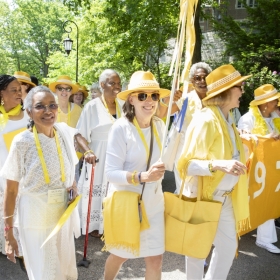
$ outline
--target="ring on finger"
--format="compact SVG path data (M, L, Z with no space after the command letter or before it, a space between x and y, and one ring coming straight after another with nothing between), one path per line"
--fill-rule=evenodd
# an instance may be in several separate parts
M234 169L236 170L232 171L236 174L238 173L238 170Z

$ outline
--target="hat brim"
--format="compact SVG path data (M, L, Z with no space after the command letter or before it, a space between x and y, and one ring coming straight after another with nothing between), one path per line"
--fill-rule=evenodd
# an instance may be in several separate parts
M241 76L237 79L233 80L225 86L213 91L209 91L208 95L203 99L201 100L204 101L208 100L210 99L225 91L230 88L237 84L238 84L251 77L253 75L249 75L247 76Z
M36 84L33 83L29 81L23 79L17 78L16 79L20 82L25 83L31 85L32 87L36 87Z
M256 106L267 103L268 102L272 101L276 99L279 99L280 97L280 92L276 92L278 93L275 93L275 95L268 98L266 98L259 100L255 100L251 101L249 105L252 106Z
M117 94L117 98L121 99L122 100L127 100L128 96L133 92L149 90L154 90L159 92L160 96L160 98L164 98L170 95L170 90L159 88L144 87L142 88L138 88L131 90L126 90L121 92Z
M72 87L72 94L73 94L79 91L79 86L76 85L69 82L70 83L66 82L54 82L49 84L49 89L53 92L55 93L56 91L56 86L60 84L66 84Z
M81 90L83 91L79 90L83 93L84 97L85 100L88 96L88 91Z

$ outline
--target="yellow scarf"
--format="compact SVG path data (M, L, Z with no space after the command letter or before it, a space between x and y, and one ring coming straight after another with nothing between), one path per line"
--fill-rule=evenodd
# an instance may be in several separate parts
M265 121L259 110L257 106L250 106L249 110L251 112L255 119L254 127L252 131L252 134L262 135L263 136L269 134L270 132L266 122ZM275 132L279 133L280 131L280 118L274 118L273 120L274 126L274 130L276 130Z
M21 110L21 106L20 104L18 105L8 112L6 112L4 106L2 105L0 105L0 113L1 111L0 118L0 131L2 131L5 127L9 119L9 116L14 116L19 115L19 114Z
M192 159L207 160L223 159L228 160L232 159L233 153L233 147L228 130L226 122L216 106L210 106L203 109L200 117L202 122L192 122L188 129L182 155L181 156L178 162L177 168L182 179L187 176L186 172ZM249 221L249 207L247 181L247 175L241 175L237 184L232 193L232 200L236 224L236 231L239 232L250 226ZM224 172L218 171L209 176L202 176L203 186L203 198L206 200L213 200L213 193L225 174ZM234 124L233 125L237 148L240 153L240 161L245 164L245 155L241 140Z
M139 218L138 203L140 195L136 192L124 191L115 191L112 196L106 197L103 201L104 232L102 240L106 243L102 250L103 251L108 251L114 248L119 249L123 249L137 256L139 255L140 245L140 231L147 229L150 227L146 213L143 200L141 203L142 220L141 224Z

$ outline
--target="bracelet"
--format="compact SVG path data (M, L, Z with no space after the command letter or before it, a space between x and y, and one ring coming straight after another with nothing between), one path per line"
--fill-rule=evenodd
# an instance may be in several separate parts
M13 215L7 216L6 217L2 217L2 219L7 219L14 216L14 213Z
M208 164L209 171L212 173L214 173L218 170L216 170L214 172L212 162L214 161L210 160Z
M93 154L95 153L91 150L86 150L88 151L84 152L84 156L88 154L89 153L93 153Z
M139 172L138 175L138 180L140 184L144 184L143 183L141 180L141 173L143 172Z
M131 181L132 179L132 183L135 187L137 184L135 180L135 176L137 172L138 171L134 171L132 174Z
M4 229L5 232L11 229L12 228L14 227L12 226L6 226Z

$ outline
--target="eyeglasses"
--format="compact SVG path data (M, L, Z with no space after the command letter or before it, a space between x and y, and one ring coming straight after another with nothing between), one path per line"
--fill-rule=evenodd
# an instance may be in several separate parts
M130 95L133 96L137 96L139 101L145 101L148 97L149 96L151 97L153 101L159 101L160 97L160 94L158 93L137 93Z
M47 107L49 110L54 110L58 109L58 105L54 103L53 103L49 105L45 105L39 104L33 107L34 108L39 111L47 111Z
M56 89L59 91L63 91L63 90L67 92L69 92L73 89L71 87L67 87L67 88L57 86Z
M195 82L201 82L202 80L206 81L206 77L208 76L203 76L195 75L193 78Z

